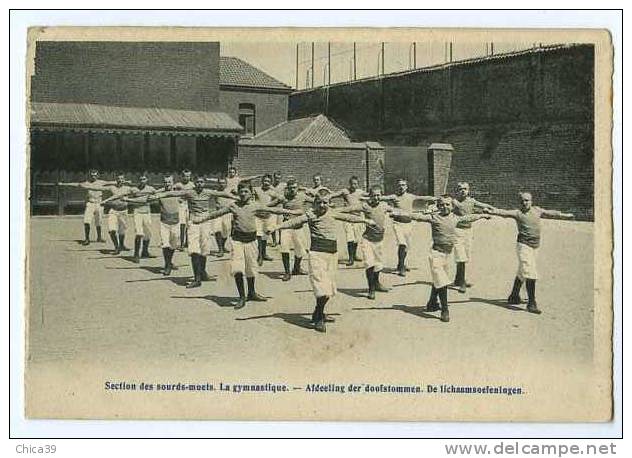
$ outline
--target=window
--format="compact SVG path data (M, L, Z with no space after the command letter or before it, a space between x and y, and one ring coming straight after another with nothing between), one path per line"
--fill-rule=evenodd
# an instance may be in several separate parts
M253 136L256 134L255 111L255 105L248 103L240 103L239 106L239 123L244 129L244 135L248 135Z

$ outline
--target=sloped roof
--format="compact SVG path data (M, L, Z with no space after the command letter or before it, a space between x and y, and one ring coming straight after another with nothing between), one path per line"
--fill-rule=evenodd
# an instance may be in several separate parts
M281 123L260 133L251 139L254 142L260 141L267 142L289 142L297 144L314 145L343 145L352 143L344 130L337 126L330 120L326 116L321 114L313 117L301 118Z
M281 90L291 92L292 88L250 64L236 57L220 56L220 85L233 86L248 88L268 89Z
M91 130L95 129L130 130L150 130L170 132L222 133L237 134L244 129L227 114L222 112L210 112L152 108L123 107L88 104L62 103L32 103L31 120L31 125L36 128L65 128Z

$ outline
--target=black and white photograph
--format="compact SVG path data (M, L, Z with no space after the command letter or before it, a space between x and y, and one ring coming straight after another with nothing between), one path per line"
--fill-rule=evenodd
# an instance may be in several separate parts
M604 422L612 417L611 129L612 45L607 30L328 29L176 29L43 27L30 29L26 65L28 142L25 355L25 415L35 419L139 419Z

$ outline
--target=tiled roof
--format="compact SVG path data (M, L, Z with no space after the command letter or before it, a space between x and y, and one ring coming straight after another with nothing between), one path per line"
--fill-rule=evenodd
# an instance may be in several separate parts
M277 125L264 131L252 138L254 142L260 141L265 142L289 142L297 144L314 145L338 145L351 144L352 142L343 129L337 126L323 114L317 116L297 119L285 122Z
M251 88L270 89L292 91L291 87L279 81L266 73L246 62L238 58L234 57L222 56L220 59L220 85L247 87Z
M32 103L31 124L36 127L54 127L114 129L129 130L189 131L204 132L218 132L239 133L244 129L228 115L222 112L209 112L151 108L122 107L88 104L60 103Z

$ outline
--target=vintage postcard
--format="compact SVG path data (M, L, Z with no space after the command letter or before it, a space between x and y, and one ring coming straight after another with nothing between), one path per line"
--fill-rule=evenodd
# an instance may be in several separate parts
M605 422L612 416L612 221L611 216L612 44L607 30L482 29L120 28L44 27L30 29L27 60L28 184L25 404L27 418L76 419L158 419Z

